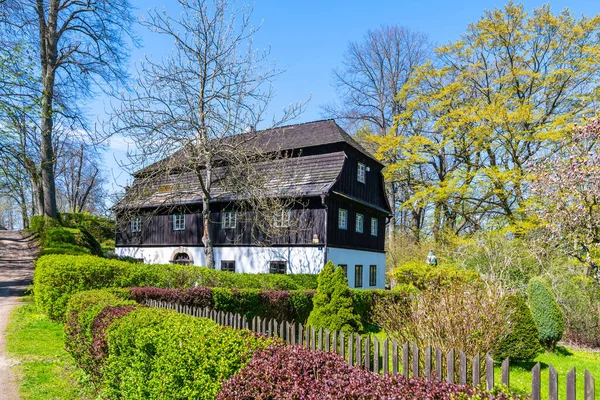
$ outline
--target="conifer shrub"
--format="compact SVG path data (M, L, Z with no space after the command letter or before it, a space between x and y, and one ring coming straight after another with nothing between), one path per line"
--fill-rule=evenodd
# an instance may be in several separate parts
M236 373L247 364L256 350L282 342L257 335L247 330L237 330L220 326L208 319L193 317L168 310L145 308L139 308L114 321L106 332L108 355L103 371L104 385L100 398L179 399L214 399L221 387L223 381Z
M539 333L531 312L523 297L517 294L511 294L506 296L503 300L504 307L509 316L510 333L497 344L493 352L494 358L498 360L504 360L507 356L512 360L517 360L522 361L533 360L543 349L539 340Z
M561 340L564 330L564 320L562 311L550 289L543 279L535 277L530 280L528 289L529 295L529 302L534 320L539 332L539 340L548 350L553 350L558 341Z
M363 330L363 326L359 315L355 312L352 297L344 271L341 267L335 268L333 263L329 261L318 276L318 284L317 291L313 298L313 308L308 319L307 324L313 326L317 329L321 328L325 329L343 331L344 333L359 332Z

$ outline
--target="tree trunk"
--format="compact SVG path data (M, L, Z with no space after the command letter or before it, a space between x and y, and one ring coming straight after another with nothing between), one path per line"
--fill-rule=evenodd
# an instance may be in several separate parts
M206 262L206 266L213 269L215 268L214 261L213 245L211 236L210 205L210 191L212 179L212 167L209 160L206 164L206 178L203 196L203 207L202 211L203 221L203 240Z

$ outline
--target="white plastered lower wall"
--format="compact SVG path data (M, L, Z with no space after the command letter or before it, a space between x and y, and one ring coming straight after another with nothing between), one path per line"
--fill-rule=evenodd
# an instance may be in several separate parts
M236 272L245 273L269 273L269 261L287 261L287 273L319 273L323 265L323 248L317 247L254 247L233 246L231 247L214 247L215 264L218 269L222 261L235 261ZM385 284L385 254L374 252L336 248L328 248L328 260L333 261L335 265L346 264L349 287L355 288L355 265L363 265L363 289L383 288ZM205 265L204 247L184 246L186 247L173 246L171 247L120 247L116 249L118 255L144 259L145 263L160 264L168 264L177 253L187 253L194 265ZM377 265L377 281L375 286L369 286L369 273L370 265Z

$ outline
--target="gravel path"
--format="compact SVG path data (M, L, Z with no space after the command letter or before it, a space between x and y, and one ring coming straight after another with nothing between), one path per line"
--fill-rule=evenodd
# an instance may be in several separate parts
M33 240L24 237L22 233L14 231L6 231L0 230L0 400L6 400L19 399L18 386L11 368L15 363L8 358L5 349L5 339L4 334L10 314L14 306L18 304L22 295L31 282L33 275L33 261L38 253Z

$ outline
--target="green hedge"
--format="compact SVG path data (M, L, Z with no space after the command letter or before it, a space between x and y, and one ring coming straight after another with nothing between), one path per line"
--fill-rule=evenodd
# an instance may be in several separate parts
M529 283L529 301L534 320L538 329L540 342L549 350L553 350L556 344L562 337L564 330L564 318L561 309L551 291L543 279L539 278L532 278Z
M476 271L468 270L450 265L432 266L420 261L413 261L397 267L393 269L390 275L397 285L398 290L409 292L414 289L423 290L429 290L433 288L443 287L455 282L476 283L480 283L481 279L479 275Z
M180 265L176 264L156 265L113 260L92 256L46 255L36 261L33 287L37 306L53 319L63 319L68 300L75 293L87 290L111 287L132 287L149 286L165 288L182 288L198 286L284 290L315 289L317 276L297 275L245 274L218 271L202 267ZM301 287L300 283L307 284L314 281L314 287Z
M219 326L212 321L164 310L142 308L131 312L115 321L107 330L108 356L103 372L105 385L101 398L174 399L214 399L221 387L223 381L233 375L248 363L256 349L264 349L275 342L245 330L236 330Z

